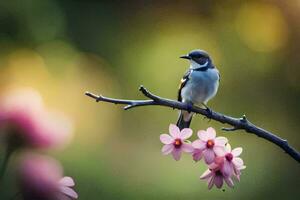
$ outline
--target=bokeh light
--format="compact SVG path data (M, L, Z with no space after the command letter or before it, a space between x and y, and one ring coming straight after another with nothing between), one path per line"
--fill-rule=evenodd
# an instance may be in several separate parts
M288 36L288 28L284 18L279 8L271 3L246 3L239 8L236 18L236 28L238 33L240 37L251 50L256 51L268 52L277 50L287 44Z

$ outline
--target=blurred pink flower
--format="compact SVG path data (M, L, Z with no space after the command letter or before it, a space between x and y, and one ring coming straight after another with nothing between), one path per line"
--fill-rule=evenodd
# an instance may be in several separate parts
M62 196L59 200L63 199L63 196L69 197L64 199L68 200L66 199L76 199L78 198L78 194L70 187L74 187L75 185L75 184L74 180L70 177L62 177L64 178L60 179L59 184L59 189L61 193L60 196Z
M233 174L237 177L238 181L240 177L240 170L245 169L246 167L244 164L243 160L240 158L239 157L242 152L242 148L240 147L236 148L232 150L230 144L227 144L225 148L223 149L217 149L216 154L218 156L215 161L221 168L222 171L225 176L229 177L233 175Z
M28 154L23 156L20 163L18 167L18 181L24 200L73 200L78 198L77 194L72 188L75 184L71 177L62 177L62 168L59 163L55 160L49 157L38 155Z
M199 139L195 140L192 144L193 148L196 149L194 155L193 154L194 159L198 160L202 158L201 157L200 155L199 157L200 151L203 156L206 163L209 164L213 163L216 156L214 152L218 149L223 149L228 141L227 138L223 137L217 137L216 139L216 131L211 127L209 127L206 131L202 130L198 131L197 136L198 134Z
M200 179L207 180L208 184L208 189L211 189L213 186L214 184L217 188L221 188L223 185L224 180L229 187L233 187L234 185L233 181L232 181L231 177L224 176L223 172L221 170L218 165L213 164L208 167L210 168L206 170L200 177Z
M192 130L190 128L186 128L181 130L175 125L174 124L170 124L169 129L169 134L171 135L165 134L160 135L160 141L164 144L165 144L162 149L162 153L165 155L172 153L173 157L175 160L179 160L181 156L182 151L190 153L193 152L193 147L189 144L184 141L189 138L192 134Z
M70 120L60 113L49 111L44 108L41 96L36 91L29 89L24 89L11 92L2 97L0 103L0 127L4 130L6 139L8 143L14 143L9 145L43 148L54 147L61 147L71 139L72 126Z

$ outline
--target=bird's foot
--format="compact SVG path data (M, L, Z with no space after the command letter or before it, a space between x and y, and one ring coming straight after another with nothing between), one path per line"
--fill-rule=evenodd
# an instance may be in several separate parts
M208 118L209 120L210 121L212 117L213 113L213 112L208 106L203 103L201 104L204 106L207 113L207 116L204 118Z
M193 104L189 103L187 103L186 106L188 112L191 113L192 111Z
M206 110L208 114L208 116L207 117L211 120L213 113L211 109L210 108L206 108Z

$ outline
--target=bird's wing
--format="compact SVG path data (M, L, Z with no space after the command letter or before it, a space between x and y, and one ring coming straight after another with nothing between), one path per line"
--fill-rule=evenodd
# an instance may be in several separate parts
M189 79L189 75L190 75L192 70L189 69L184 75L182 79L181 80L180 85L179 83L178 94L178 99L177 97L178 101L182 102L180 101L182 101L181 92L182 88L185 86Z

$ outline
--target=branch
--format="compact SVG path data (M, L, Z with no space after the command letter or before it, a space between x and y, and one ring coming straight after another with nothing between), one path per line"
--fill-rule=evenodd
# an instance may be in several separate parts
M141 106L145 106L156 105L168 107L180 110L184 110L195 113L200 114L210 119L212 119L221 123L231 125L233 128L223 128L223 130L228 131L243 130L249 133L252 133L273 143L280 147L282 149L294 159L300 163L300 153L288 144L287 140L285 140L268 131L256 126L249 121L244 114L241 118L236 118L224 115L224 114L213 111L211 111L194 106L189 106L184 103L164 98L155 95L150 92L145 88L141 85L140 90L149 100L126 100L110 98L99 95L99 96L89 92L84 93L88 96L96 100L96 102L102 101L104 102L127 105L123 108L126 110L136 107Z

